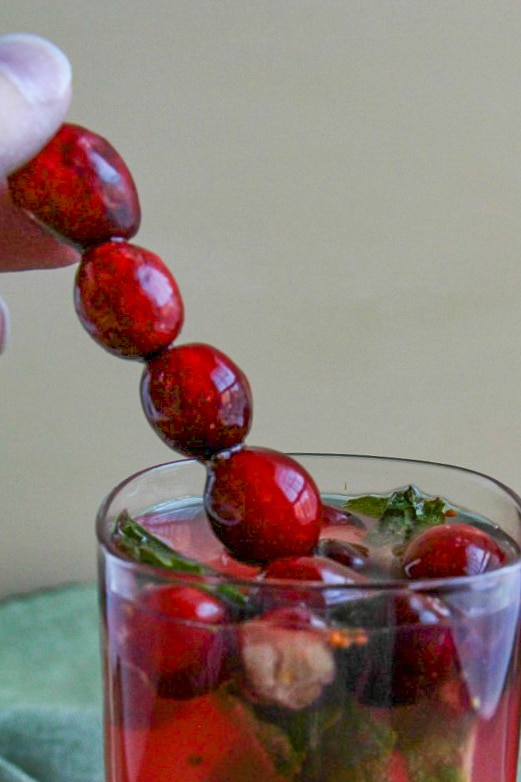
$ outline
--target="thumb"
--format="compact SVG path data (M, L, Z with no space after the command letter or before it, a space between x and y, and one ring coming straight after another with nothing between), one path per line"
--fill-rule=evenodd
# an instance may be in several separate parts
M54 44L38 36L24 33L17 33L0 37L0 178L4 177L34 156L54 134L62 123L69 107L71 96L71 69L68 59Z
M71 99L71 67L66 55L52 43L38 36L25 33L17 33L0 37L0 272L63 266L78 261L78 252L71 246L60 242L22 210L18 209L11 203L7 188L7 176L32 158L56 132L65 118ZM5 302L0 298L0 353L4 350L9 330L9 315Z
M64 120L71 98L71 66L65 54L52 43L38 36L24 33L17 33L0 37L0 272L28 269L43 269L67 265L78 260L78 252L70 245L61 241L23 210L14 206L9 197L7 186L7 176L34 156L56 132ZM2 331L2 319L0 315L0 347Z

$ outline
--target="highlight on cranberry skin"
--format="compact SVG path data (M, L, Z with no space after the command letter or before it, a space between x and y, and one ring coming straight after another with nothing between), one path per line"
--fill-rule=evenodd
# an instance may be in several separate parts
M242 443L251 426L253 400L250 386L245 374L229 357L212 346L202 343L190 343L169 349L148 361L143 374L141 385L141 398L146 418L159 436L173 449L185 455L206 460L219 451L229 449Z
M204 499L206 511L216 535L232 554L241 561L264 563L283 557L311 555L318 541L322 517L322 505L318 489L313 479L301 465L289 456L270 449L251 447L243 447L229 453L220 455L209 463Z
M102 243L116 237L128 239L135 235L140 225L141 213L137 190L129 169L120 155L105 138L78 125L65 123L43 149L30 161L9 177L8 182L11 197L16 205L32 213L41 221L74 243L86 247Z
M77 270L74 292L74 303L80 322L95 341L110 352L124 358L144 359L148 356L165 349L177 336L181 329L184 318L184 308L178 285L165 263L156 255L138 246L121 241L103 243L86 251Z
M439 578L477 575L501 567L507 561L507 555L497 541L487 533L473 525L462 523L446 523L429 528L412 539L403 553L402 566L404 574L410 579L431 578Z

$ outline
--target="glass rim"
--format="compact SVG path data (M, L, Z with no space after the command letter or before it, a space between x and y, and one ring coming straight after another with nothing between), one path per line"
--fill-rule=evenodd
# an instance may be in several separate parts
M468 590L477 585L476 591L485 591L499 578L504 578L521 569L521 555L514 561L499 568L475 575L417 579L380 579L349 583L329 583L292 579L270 579L238 577L220 573L199 575L169 569L133 560L122 554L107 536L106 516L111 504L124 488L142 476L155 472L166 471L180 465L198 465L204 467L204 463L194 458L179 458L147 467L137 471L123 479L104 497L96 516L96 533L99 546L125 568L164 581L185 581L213 586L232 585L238 588L281 591L296 587L312 594L331 591L345 592L376 593L384 591L429 593ZM335 452L284 452L292 458L339 458L364 460L383 463L390 462L445 469L480 479L498 489L510 499L515 507L521 524L521 496L501 481L483 472L449 463L403 457Z

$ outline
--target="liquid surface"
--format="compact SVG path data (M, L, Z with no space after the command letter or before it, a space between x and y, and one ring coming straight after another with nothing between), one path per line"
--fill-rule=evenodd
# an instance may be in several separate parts
M232 556L214 534L200 498L191 498L180 503L166 504L152 509L139 518L139 522L153 535L180 553L229 576L240 578L254 578L260 574L261 567L240 562ZM339 523L326 524L321 531L320 540L332 540L351 545L360 550L366 561L361 571L368 579L382 581L404 578L397 567L402 547L396 537L379 533L377 518L368 515L345 513L346 497L341 495L323 496L324 503L337 510L342 517ZM481 516L458 509L447 523L452 524L471 524L494 538L505 552L507 561L512 562L519 558L520 552L516 543L495 524Z

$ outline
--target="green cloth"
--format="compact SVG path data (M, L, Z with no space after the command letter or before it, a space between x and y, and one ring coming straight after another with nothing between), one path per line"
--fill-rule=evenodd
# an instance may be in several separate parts
M3 601L0 607L0 782L103 782L101 691L97 595L94 585L74 585Z

